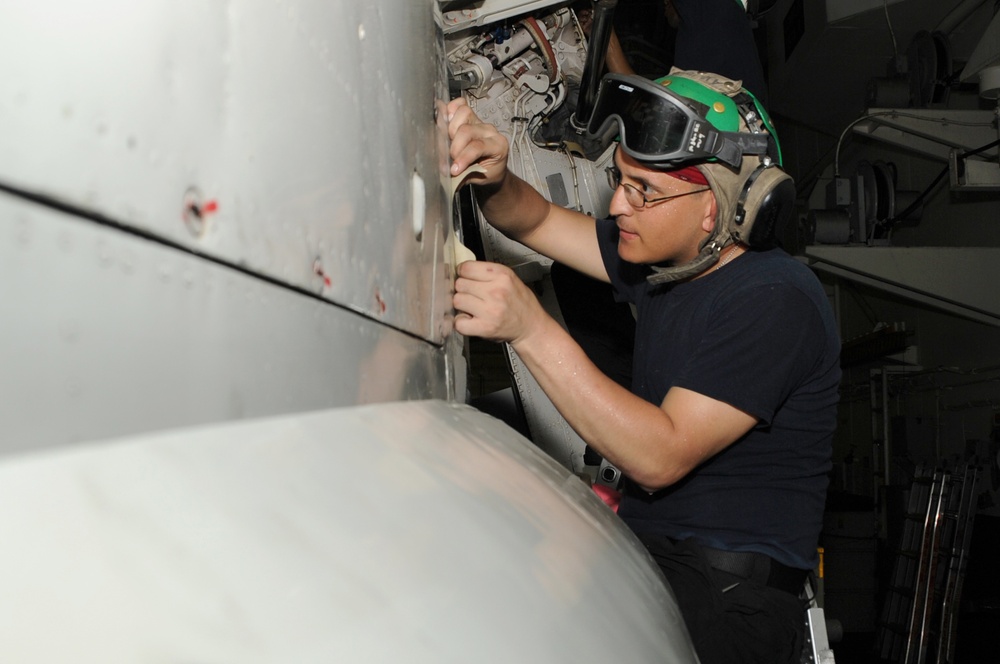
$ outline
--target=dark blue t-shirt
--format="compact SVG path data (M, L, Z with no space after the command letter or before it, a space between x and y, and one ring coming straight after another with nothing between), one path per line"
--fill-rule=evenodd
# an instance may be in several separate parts
M838 400L840 343L833 314L820 282L808 268L779 249L749 253L694 281L652 287L645 279L651 268L623 262L617 254L618 231L612 220L598 221L598 236L603 257L618 298L636 305L637 319L632 392L659 406L670 388L678 386L727 403L758 418L759 423L742 438L698 467L680 482L650 496L629 483L618 513L635 532L658 533L677 539L693 538L705 545L725 550L762 552L792 567L813 568L818 561L816 550L823 514Z

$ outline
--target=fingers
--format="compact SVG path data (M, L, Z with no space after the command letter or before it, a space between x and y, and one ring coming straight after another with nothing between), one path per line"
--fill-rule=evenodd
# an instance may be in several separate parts
M455 290L454 305L457 310L475 314L477 311L482 314L484 303L491 301L502 303L507 298L506 294L512 291L516 277L510 269L503 265L482 261L466 261L457 266L457 275L454 286Z
M500 322L503 318L503 313L494 309L487 299L488 293L481 287L487 282L481 282L465 277L461 277L455 280L455 292L453 296L453 305L456 311L454 322L455 330L464 335L484 338L499 341L503 341L499 333Z
M463 107L468 109L467 100L463 97L458 97L447 103L447 119L450 124L451 122L457 112Z
M457 175L463 171L469 166L481 160L496 159L495 153L501 149L496 145L498 134L493 126L466 120L466 116L476 117L470 112L456 114L450 125L452 133L452 140L450 148L450 155L453 161L451 171L452 175Z
M450 155L452 161L451 172L453 176L461 173L473 164L479 164L486 169L485 177L476 176L480 183L485 184L500 181L505 170L508 148L507 140L497 130L493 125L483 123L468 105L463 97L450 101L447 108L449 121L448 129L451 140Z
M511 341L523 334L524 323L529 318L525 314L537 300L509 268L499 264L477 261L470 261L459 265L459 276L456 280L453 304L458 313L455 319L455 328L460 334L480 337L496 341Z
M474 282L496 282L500 281L509 283L515 280L519 281L512 269L504 265L487 261L480 261L479 260L462 262L458 267L457 272L459 278L466 280L467 283Z

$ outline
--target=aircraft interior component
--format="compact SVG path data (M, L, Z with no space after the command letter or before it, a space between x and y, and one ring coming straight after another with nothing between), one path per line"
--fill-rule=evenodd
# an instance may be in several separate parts
M613 145L593 145L571 119L588 62L588 45L574 12L565 6L514 16L505 23L449 31L445 39L453 89L458 89L481 119L494 125L510 140L509 168L554 203L600 217L606 214L612 193L602 172L613 158ZM559 414L514 352L506 347L511 374L533 441L565 466L577 472L584 471L584 443ZM527 283L535 284L547 311L558 320L563 320L547 273L552 261L490 228L472 200L473 224L482 238L485 259L508 265ZM615 2L603 2L604 12L612 8Z

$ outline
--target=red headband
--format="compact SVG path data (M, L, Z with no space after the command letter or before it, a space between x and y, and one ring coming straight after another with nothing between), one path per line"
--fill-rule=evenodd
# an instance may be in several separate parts
M686 167L664 171L666 174L681 180L705 186L709 184L708 180L700 170L692 165Z

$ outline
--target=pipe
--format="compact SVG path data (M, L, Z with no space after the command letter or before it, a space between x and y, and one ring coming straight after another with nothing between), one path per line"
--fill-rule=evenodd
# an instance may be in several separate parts
M884 479L885 487L889 488L891 479L890 464L891 459L890 450L890 423L889 406L888 402L889 398L889 373L887 369L883 367L882 374L882 421L884 468Z
M949 34L954 30L982 5L984 4L986 0L966 0L952 9L941 21L935 29L945 34Z
M570 120L572 125L579 131L585 130L590 119L597 91L605 66L606 55L613 25L612 18L619 0L597 0L594 8L590 42L579 94L576 109Z

